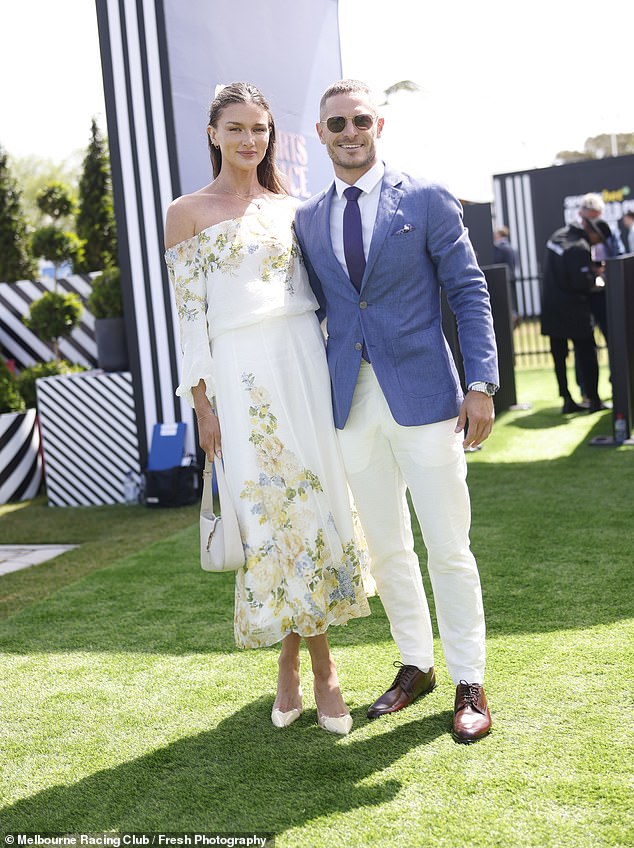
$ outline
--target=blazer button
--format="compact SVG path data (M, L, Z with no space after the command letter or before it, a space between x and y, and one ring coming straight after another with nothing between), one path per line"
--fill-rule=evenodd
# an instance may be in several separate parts
M366 309L368 305L366 301L361 301L359 305L361 309Z
M358 342L356 343L355 344L355 349L358 350L362 350L363 345L359 342Z

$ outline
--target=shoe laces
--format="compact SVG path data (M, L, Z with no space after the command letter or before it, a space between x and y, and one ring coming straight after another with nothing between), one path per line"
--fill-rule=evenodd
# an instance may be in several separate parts
M391 687L392 689L399 685L406 691L408 691L414 677L419 670L416 666L406 665L399 661L393 662L393 666L399 669Z
M480 684L470 684L463 680L461 680L459 684L460 688L460 695L463 700L465 706L469 706L478 710L478 703L482 688Z

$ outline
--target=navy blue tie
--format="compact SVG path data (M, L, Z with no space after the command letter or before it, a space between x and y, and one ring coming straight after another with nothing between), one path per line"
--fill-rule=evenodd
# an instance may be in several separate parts
M355 186L351 186L344 190L343 194L346 199L346 204L343 217L343 233L344 253L349 276L358 291L360 291L361 283L365 269L365 259L360 209L358 205L358 199L363 190Z

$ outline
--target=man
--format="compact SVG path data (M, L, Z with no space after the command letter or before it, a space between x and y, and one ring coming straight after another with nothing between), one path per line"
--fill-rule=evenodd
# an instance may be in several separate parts
M600 194L594 193L589 193L583 196L579 210L579 216L581 223L585 220L595 220L603 217L605 209L605 204ZM593 252L593 256L597 261L615 257L623 254L625 250L619 233L610 231L610 234L600 246Z
M589 295L596 286L596 278L601 264L592 262L591 247L606 242L612 232L607 222L599 218L582 218L579 224L571 224L556 231L547 242L544 264L541 328L542 334L550 337L550 345L560 394L563 400L562 414L586 411L573 401L568 388L566 366L569 338L573 343L581 380L589 399L589 412L595 412L606 408L598 396L598 368Z
M508 228L504 226L494 230L493 243L494 241L494 258L496 263L503 264L507 264L509 268L509 280L513 285L516 281L517 261L517 254L510 242L510 232Z
M448 668L456 689L452 733L458 742L472 742L488 734L492 724L483 685L485 661L485 625L478 569L469 546L470 513L464 447L480 445L491 433L494 417L492 396L498 383L497 357L487 287L462 221L460 203L444 189L390 170L377 157L376 143L385 125L367 86L357 80L345 80L331 85L322 97L317 131L334 165L335 183L298 209L296 227L311 282L327 322L327 347L335 416L349 481L369 546L373 573L403 662L390 688L368 709L370 719L399 710L435 688L432 627L412 534L405 492L408 486L426 545L440 633ZM456 316L469 391L464 399L453 359L441 328L440 291L444 290Z
M625 251L618 229L614 231L610 228L609 232L604 241L592 248L592 259L598 263L622 255ZM605 287L601 286L589 294L589 305L596 326L598 326L607 343L608 341L607 309ZM582 225L584 221L595 221L602 218L605 208L605 204L600 194L594 193L587 193L582 199L579 211L579 218ZM576 371L581 372L578 366ZM583 394L588 395L584 390Z
M517 254L510 242L510 231L505 225L494 230L493 239L493 248L494 262L497 264L506 264L509 270L508 278L510 289L512 305L512 320L514 329L519 325L518 301L517 292Z

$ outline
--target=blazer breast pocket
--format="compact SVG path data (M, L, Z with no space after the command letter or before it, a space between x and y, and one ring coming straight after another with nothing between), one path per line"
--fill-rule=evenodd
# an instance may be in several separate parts
M406 236L412 233L416 230L416 226L409 224L405 224L402 228L391 234L392 237L399 237Z

